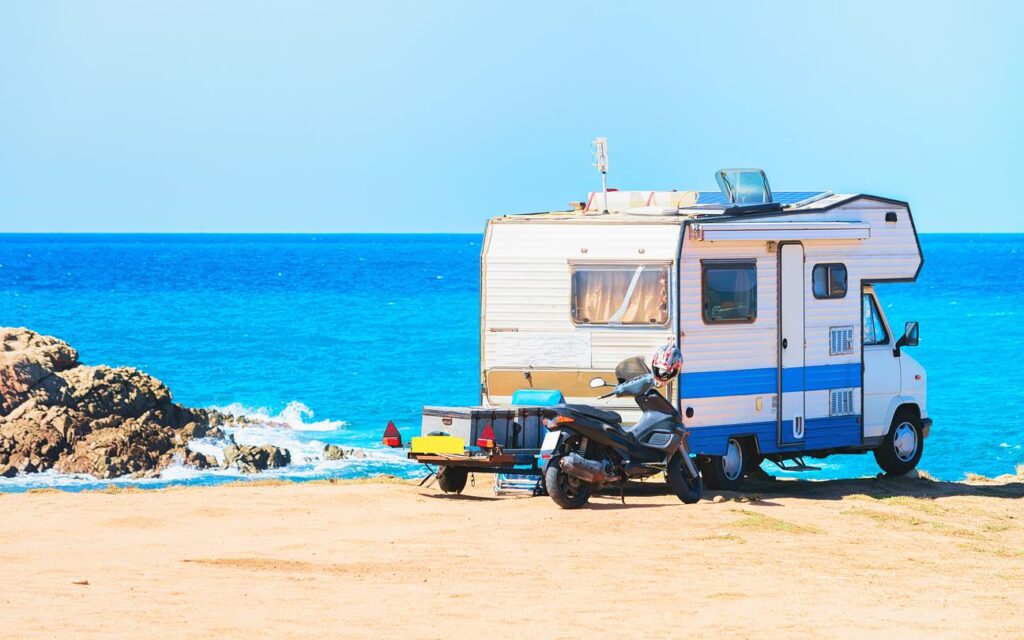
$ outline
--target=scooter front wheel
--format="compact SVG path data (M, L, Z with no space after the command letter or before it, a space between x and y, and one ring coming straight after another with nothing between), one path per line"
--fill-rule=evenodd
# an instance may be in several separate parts
M544 478L548 494L557 505L565 509L574 509L582 507L588 502L592 492L592 488L590 484L564 472L559 465L557 460L553 460L547 469Z
M699 473L695 478L691 478L682 460L682 452L677 452L670 460L665 470L666 479L679 499L686 504L695 504L701 499L703 492L703 480Z

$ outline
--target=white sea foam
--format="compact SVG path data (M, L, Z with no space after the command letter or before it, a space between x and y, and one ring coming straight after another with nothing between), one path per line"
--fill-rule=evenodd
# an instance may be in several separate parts
M338 420L307 421L313 418L313 412L301 402L291 402L281 411L275 414L265 409L253 409L238 403L214 408L222 413L249 418L251 425L224 428L225 433L239 445L261 446L269 444L289 451L292 463L285 468L267 470L259 474L247 475L236 469L218 467L200 470L186 465L180 459L153 478L135 478L128 476L106 480L82 474L64 474L51 470L42 473L22 474L10 479L0 478L0 492L53 487L74 490L129 485L143 487L158 487L173 484L212 484L226 481L265 478L308 479L338 477L355 477L387 473L413 478L424 473L421 466L389 450L372 448L355 448L355 456L340 460L325 460L322 455L327 442L319 438L330 438L330 433L344 429L346 422ZM228 439L201 438L190 441L187 448L213 457L222 465ZM309 432L319 434L310 438Z
M286 425L296 431L318 431L323 432L340 430L346 426L345 421L335 420L322 420L309 422L305 420L314 418L314 413L307 405L297 401L292 401L287 404L285 408L278 413L273 415L267 408L250 408L238 403L234 403L221 407L212 407L217 411L238 417L244 417L256 422Z

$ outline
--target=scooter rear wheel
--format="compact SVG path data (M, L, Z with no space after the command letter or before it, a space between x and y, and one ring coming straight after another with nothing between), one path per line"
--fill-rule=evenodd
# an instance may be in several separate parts
M559 465L557 460L553 460L545 472L545 483L548 494L557 505L564 509L574 509L582 507L588 502L592 492L591 485L564 472Z
M670 459L665 471L666 479L679 499L686 504L693 504L699 502L703 493L703 481L699 473L695 478L691 478L682 461L682 453L678 452Z

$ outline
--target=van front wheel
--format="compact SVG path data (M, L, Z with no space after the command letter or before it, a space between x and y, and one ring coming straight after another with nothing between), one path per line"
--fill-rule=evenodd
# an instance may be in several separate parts
M894 476L904 475L917 466L923 452L923 430L920 420L914 412L906 409L901 409L896 412L889 431L878 448L874 450L874 456L880 468L889 475Z
M747 453L741 443L735 438L730 438L728 442L725 456L707 456L700 458L700 470L706 486L711 489L736 491L740 488L746 467L745 460Z

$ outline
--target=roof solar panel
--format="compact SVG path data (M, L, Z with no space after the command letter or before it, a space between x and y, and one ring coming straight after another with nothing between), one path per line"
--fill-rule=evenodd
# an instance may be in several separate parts
M782 191L772 193L773 201L784 205L789 205L797 203L826 194L828 191ZM719 204L724 205L729 204L724 194L718 190L714 192L699 192L699 196L697 204L701 205L710 204Z

